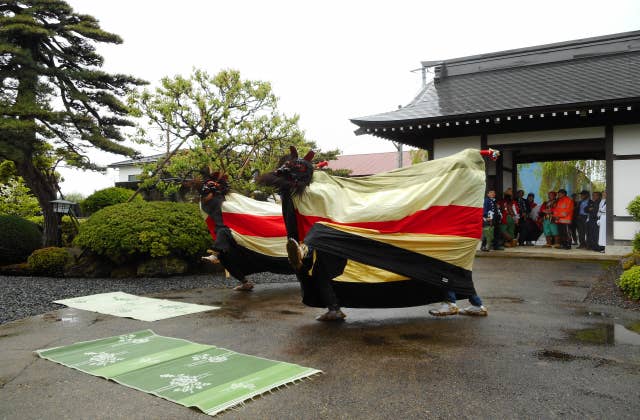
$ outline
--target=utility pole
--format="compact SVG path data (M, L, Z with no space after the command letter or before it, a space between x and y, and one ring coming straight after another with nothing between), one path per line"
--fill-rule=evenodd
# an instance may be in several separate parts
M392 142L392 144L396 147L397 151L397 167L402 169L403 165L403 144L398 142Z
M403 144L399 142L392 142L396 148L397 150L397 168L402 168L403 166ZM398 109L402 109L402 105L398 105Z

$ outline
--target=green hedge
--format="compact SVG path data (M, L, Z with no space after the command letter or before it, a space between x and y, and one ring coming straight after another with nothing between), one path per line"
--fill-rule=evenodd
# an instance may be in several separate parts
M627 210L629 213L636 221L640 221L640 195L636 196L629 204L628 203Z
M27 262L30 269L36 274L56 277L60 277L64 275L64 270L66 265L73 259L66 248L52 247L47 247L36 250L28 257Z
M635 266L623 272L618 281L618 285L625 295L630 298L636 300L640 300L640 266Z
M80 203L84 215L92 214L106 207L127 202L134 193L134 191L128 189L117 187L111 187L105 189L96 191ZM144 199L138 194L133 201L141 201Z
M0 264L8 264L24 262L31 253L42 246L42 241L43 235L39 226L31 221L12 215L0 215Z
M115 205L102 209L91 216L81 227L80 232L74 241L75 245L106 257L116 263L122 263L160 257L173 256L189 259L198 259L212 244L212 240L197 205L184 203L162 202L147 202L142 201Z

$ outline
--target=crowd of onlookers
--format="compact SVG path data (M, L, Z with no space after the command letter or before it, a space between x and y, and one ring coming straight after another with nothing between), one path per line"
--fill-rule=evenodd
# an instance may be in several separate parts
M525 191L519 190L514 194L510 187L504 193L502 199L497 200L495 190L488 191L484 202L483 219L482 251L502 250L506 247L525 246L534 246L543 234L547 242L542 246L556 248L571 249L573 244L576 248L604 252L606 241L606 192L589 192L584 190L569 197L565 189L549 192L546 200L541 204L535 203L535 196L532 192L525 196Z

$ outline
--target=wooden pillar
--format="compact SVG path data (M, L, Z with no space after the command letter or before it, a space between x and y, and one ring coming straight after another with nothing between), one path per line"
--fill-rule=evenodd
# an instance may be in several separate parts
M512 169L511 173L512 181L512 185L514 196L513 198L515 199L517 195L516 192L518 191L517 178L517 167L518 163L517 156L518 155L517 151L513 151L512 154Z
M499 199L503 198L504 187L503 180L503 155L501 154L495 162L496 166L495 185L496 194Z
M434 160L434 139L432 138L425 140L425 147L424 147L427 151L428 155L428 159L429 161Z
M605 162L606 160L605 168L606 172L605 176L607 197L606 202L606 245L613 244L613 229L614 223L613 205L614 191L613 164L613 126L609 124L605 126L605 140L604 144L605 148Z

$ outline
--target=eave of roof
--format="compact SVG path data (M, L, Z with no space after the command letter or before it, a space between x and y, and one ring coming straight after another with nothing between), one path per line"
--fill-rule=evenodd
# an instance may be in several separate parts
M421 124L467 124L477 118L497 118L544 112L575 112L590 107L624 105L640 102L640 31L626 33L507 51L450 60L445 63L462 63L456 71L458 75L447 75L428 84L408 106L391 112L350 119L360 127L355 134L373 133L376 128L389 128L395 126L399 129L410 129ZM537 55L527 59L535 64L523 64L512 57L510 66L505 56L524 53ZM505 67L488 69L478 64L479 60L500 60ZM600 52L595 55L571 55L577 51ZM580 50L570 50L580 43Z

